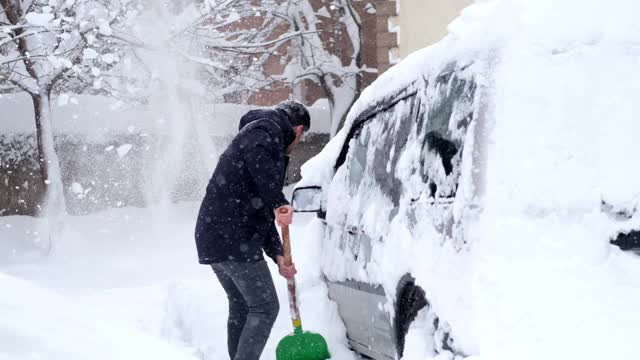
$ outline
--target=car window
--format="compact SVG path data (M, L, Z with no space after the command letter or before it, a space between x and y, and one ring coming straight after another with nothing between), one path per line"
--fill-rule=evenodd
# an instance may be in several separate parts
M384 239L385 228L396 214L403 191L402 182L397 178L400 159L410 133L415 134L415 125L417 117L415 92L379 108L372 112L350 129L350 138L345 144L341 152L343 159L338 161L335 175L330 186L326 220L329 225L330 237L351 261L369 262L372 252L372 241Z
M377 186L397 207L402 193L402 184L396 176L396 171L398 160L406 144L412 125L415 121L417 109L415 105L415 97L409 97L399 101L392 107L377 113L358 127L349 143L349 147L344 164L347 168L349 174L347 184L352 195L357 191L367 191L366 186ZM362 189L362 180L366 177L370 178Z
M423 182L428 190L428 196L434 200L454 198L457 192L463 146L464 135L469 124L473 119L474 110L473 105L473 98L475 94L475 83L471 80L461 77L458 70L451 69L443 72L427 85L422 97L427 99L424 103L424 115L419 124L418 130L422 141L422 151L420 161L420 172Z
M368 127L360 127L356 132L350 142L350 154L348 163L349 173L348 183L351 190L356 190L360 184L363 177L367 162L367 147L370 137L370 132Z

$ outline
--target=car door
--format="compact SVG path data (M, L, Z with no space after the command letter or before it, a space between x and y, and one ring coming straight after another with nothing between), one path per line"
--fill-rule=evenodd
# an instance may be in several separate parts
M427 121L423 122L419 136L422 140L422 150L420 160L420 174L426 190L426 200L432 204L432 217L433 225L441 235L441 244L450 239L458 250L465 246L466 240L453 230L457 226L453 206L458 190L462 168L464 144L468 128L474 119L474 103L476 85L473 79L466 78L460 73L464 71L453 66L450 70L446 70L437 76L427 88L425 95L432 97L425 109Z
M396 174L399 159L406 144L409 133L415 124L419 107L414 92L402 95L378 108L355 124L343 150L343 161L338 163L335 175L329 190L330 197L326 215L328 233L326 246L332 248L331 262L327 266L333 269L344 268L344 279L329 282L330 297L338 303L339 310L347 328L347 334L352 346L360 352L376 358L385 357L394 358L396 354L394 331L388 305L388 298L381 286L367 277L366 270L371 257L372 242L384 241L387 225L395 215L402 192L402 185Z

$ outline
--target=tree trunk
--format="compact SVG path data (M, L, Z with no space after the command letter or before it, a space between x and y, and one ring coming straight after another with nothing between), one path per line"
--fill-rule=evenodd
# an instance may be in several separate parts
M344 127L349 111L355 102L356 102L359 95L358 93L355 93L349 102L346 103L349 104L340 111L335 113L337 114L332 114L332 117L335 124L332 122L331 137L334 137L337 133L340 130Z
M54 145L54 137L51 118L50 97L50 91L41 90L39 93L32 95L35 116L39 166L41 175L44 183L44 192L38 213L39 216L45 216L57 218L66 213L66 205L64 197L62 179L59 162Z
M357 91L355 81L349 83L345 82L339 87L330 84L326 80L323 84L327 84L325 91L329 97L331 121L330 136L332 139L344 125L344 123L351 107L356 101L359 94Z

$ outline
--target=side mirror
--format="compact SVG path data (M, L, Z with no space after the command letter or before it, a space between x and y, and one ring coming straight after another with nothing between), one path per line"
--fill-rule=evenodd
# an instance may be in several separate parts
M322 188L317 186L313 186L311 187L303 187L295 189L293 193L292 201L292 205L296 212L317 212L321 211Z

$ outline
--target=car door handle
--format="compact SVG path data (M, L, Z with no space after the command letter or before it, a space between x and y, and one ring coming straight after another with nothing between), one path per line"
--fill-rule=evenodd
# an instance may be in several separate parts
M350 234L353 235L357 235L361 233L360 228L356 226L352 226L346 231Z

